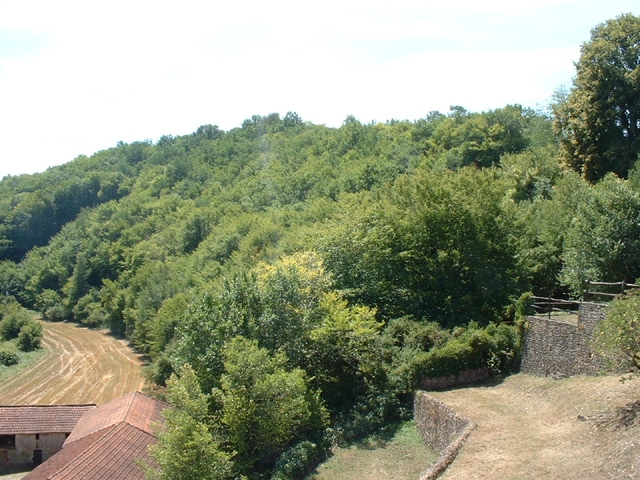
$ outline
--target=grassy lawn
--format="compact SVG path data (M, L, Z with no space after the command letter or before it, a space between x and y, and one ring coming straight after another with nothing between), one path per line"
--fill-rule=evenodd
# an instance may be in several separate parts
M401 423L391 439L386 440L375 436L370 437L355 445L343 448L334 448L333 456L318 467L315 472L308 476L306 480L380 480L384 479L405 480L415 480L436 458L434 452L424 445L418 434L412 421Z
M0 364L0 382L7 377L15 374L34 363L37 360L45 353L43 348L30 352L24 352L19 350L15 345L15 340L10 341L0 342L0 349L5 349L15 351L18 355L20 360L18 364L10 366L5 366Z

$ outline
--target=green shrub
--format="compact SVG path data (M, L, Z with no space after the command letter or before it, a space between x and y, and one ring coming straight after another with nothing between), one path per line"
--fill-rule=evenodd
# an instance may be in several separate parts
M30 321L21 328L17 340L17 345L19 349L26 352L35 350L40 348L41 344L43 327L41 323L34 321Z
M53 290L49 289L45 289L40 293L36 295L35 302L35 308L39 311L46 317L46 312L53 307L58 304L62 303L62 296L57 292Z
M7 366L15 365L19 363L19 357L17 353L8 349L5 347L0 347L0 364Z
M174 372L174 370L170 360L167 355L163 352L148 365L144 370L144 374L149 383L164 387L167 381Z
M60 322L66 320L68 317L68 312L66 308L61 304L57 304L48 308L44 313L44 317L48 320L55 322Z
M622 371L640 371L640 293L635 292L612 301L606 312L605 319L599 323L596 329L592 343L595 350L602 359L608 369Z
M417 357L415 371L419 378L432 378L452 375L464 370L488 367L494 375L505 374L516 370L518 366L520 345L517 327L503 324L499 325L490 324L482 330L476 324L472 323L466 328L461 328L454 331L450 340L443 346L439 348L434 348L425 354Z
M314 468L322 458L323 454L323 450L316 443L306 440L298 443L280 455L275 465L271 480L294 480L302 478Z
M413 349L419 351L427 351L434 347L439 347L446 343L450 333L435 322L421 321L417 321L408 316L398 318L390 320L384 331L385 341L399 347Z
M17 337L22 327L33 319L28 311L16 303L10 305L6 308L4 317L0 322L0 336L5 340L11 340Z
M521 319L528 315L532 315L536 313L533 307L534 299L532 292L526 292L519 297L515 304L514 313L515 319L516 321Z
M75 320L80 322L84 325L91 327L98 327L106 323L106 316L102 310L102 306L99 300L99 294L97 289L92 288L90 292L80 298L72 309L72 313Z

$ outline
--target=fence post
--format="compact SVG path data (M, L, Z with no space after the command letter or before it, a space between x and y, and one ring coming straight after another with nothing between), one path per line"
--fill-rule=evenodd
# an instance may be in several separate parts
M548 297L548 318L550 321L551 317L551 312L552 306L551 301L552 301L551 297Z
M625 294L626 284L626 280L623 280L621 283L621 294L623 295Z
M585 282L584 301L586 302L588 301L589 291L590 280L586 278Z

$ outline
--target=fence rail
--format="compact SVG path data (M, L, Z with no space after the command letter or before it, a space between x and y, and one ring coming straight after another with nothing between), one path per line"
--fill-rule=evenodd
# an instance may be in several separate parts
M611 298L615 298L626 293L627 290L631 289L640 288L640 286L632 283L628 283L624 280L620 282L597 282L589 280L585 280L584 301L588 301L590 296L597 295L606 297ZM592 291L591 288L592 286L619 287L617 293L596 291Z
M581 303L595 303L589 299L597 296L604 297L611 299L625 295L629 290L640 288L640 285L629 283L625 281L617 282L600 282L585 280L585 288L582 300L569 300L546 297L532 296L533 302L532 306L537 315L546 314L550 319L553 312L569 312L576 313ZM591 290L593 286L598 287L616 287L612 289L619 291L616 293Z
M549 297L541 297L533 296L534 303L532 305L537 315L542 314L546 314L550 320L552 312L576 312L579 308L581 301L577 300L569 300L557 299Z

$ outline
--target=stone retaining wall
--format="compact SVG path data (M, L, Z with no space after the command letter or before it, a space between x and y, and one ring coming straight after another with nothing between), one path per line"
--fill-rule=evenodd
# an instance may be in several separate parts
M541 376L565 377L577 374L589 374L596 373L601 367L601 362L591 348L591 340L598 322L603 319L606 306L597 304L580 303L579 313L577 325L548 319L540 317L526 317L527 326L525 332L522 353L521 372Z
M421 475L419 480L433 480L444 471L456 456L464 441L476 425L468 418L459 414L442 402L421 391L415 393L414 404L414 422L418 432L425 444L431 448L439 457Z
M592 350L590 342L598 322L603 319L606 305L582 303L580 307L577 325L561 322L540 317L527 317L527 325L523 343L521 371L528 374L562 377L582 373L596 373L601 367L601 363ZM438 458L420 475L420 480L435 480L449 465L454 459L463 443L476 425L468 418L459 414L442 402L432 397L423 391L417 391L414 400L414 423L424 443L438 454ZM462 383L469 383L486 378L489 372L483 369L479 369L437 379L424 379L421 383L422 388L434 389L447 388Z
M420 383L420 388L423 390L434 390L447 389L455 386L478 382L487 379L492 376L489 368L478 368L480 369L466 370L449 376L423 379Z

